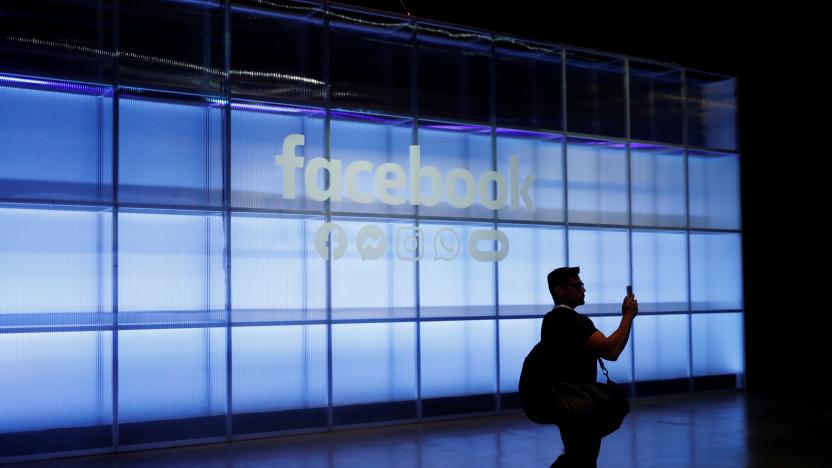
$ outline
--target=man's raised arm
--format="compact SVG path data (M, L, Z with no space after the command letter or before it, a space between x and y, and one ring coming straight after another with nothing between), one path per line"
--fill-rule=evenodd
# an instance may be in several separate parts
M633 320L638 313L638 302L632 294L625 297L622 306L622 318L617 330L607 337L601 331L596 331L587 339L586 344L596 355L604 359L612 361L616 361L626 346L629 338Z

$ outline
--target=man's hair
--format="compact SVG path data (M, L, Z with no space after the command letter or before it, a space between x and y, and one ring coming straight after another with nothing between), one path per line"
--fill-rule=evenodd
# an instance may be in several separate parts
M563 286L567 284L569 280L579 275L580 271L580 267L561 267L551 271L547 276L548 287L551 295L556 304L558 301L555 295L555 287L559 286Z

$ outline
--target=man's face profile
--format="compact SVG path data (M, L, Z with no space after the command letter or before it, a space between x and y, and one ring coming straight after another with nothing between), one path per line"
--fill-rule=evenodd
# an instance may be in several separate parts
M560 299L560 303L572 307L576 307L585 303L585 290L584 285L579 276L576 276L568 279L565 283L558 287Z

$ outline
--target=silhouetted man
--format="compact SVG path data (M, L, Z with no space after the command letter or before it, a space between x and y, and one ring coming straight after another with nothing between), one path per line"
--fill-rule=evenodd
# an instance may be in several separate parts
M579 277L580 267L562 267L552 271L547 275L548 286L556 307L544 317L541 333L547 365L550 369L555 380L575 384L596 382L597 357L613 361L617 359L627 344L633 319L638 314L638 305L632 293L626 296L622 305L622 318L618 329L608 337L598 330L589 318L575 311L576 307L584 304L585 292L584 284ZM591 434L583 427L573 424L559 424L565 452L553 463L551 467L595 467L601 444L601 438Z

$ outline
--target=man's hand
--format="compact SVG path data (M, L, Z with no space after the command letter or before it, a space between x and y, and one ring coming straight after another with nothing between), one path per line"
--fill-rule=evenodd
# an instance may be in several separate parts
M623 301L622 308L622 315L631 319L635 317L638 313L638 303L633 294L630 294L625 297Z

